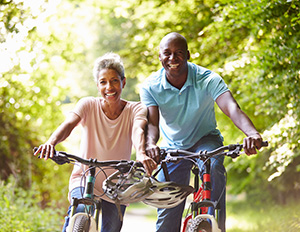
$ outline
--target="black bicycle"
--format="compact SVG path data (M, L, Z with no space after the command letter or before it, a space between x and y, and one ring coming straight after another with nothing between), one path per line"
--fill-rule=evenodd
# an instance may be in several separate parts
M174 207L182 202L188 195L194 191L193 187L179 185L172 182L159 182L153 177L147 175L142 163L130 160L122 160L100 161L93 159L84 159L74 155L61 151L56 151L53 157L49 158L60 165L81 163L89 167L82 175L82 184L85 190L82 194L82 198L73 198L71 204L71 212L69 224L67 228L67 232L81 232L86 231L95 232L100 230L99 217L101 210L101 196L96 196L94 193L94 184L98 174L101 172L105 173L108 168L117 170L111 175L106 177L102 187L104 194L112 200L119 207L120 204L127 204L142 201L146 204L159 208L161 207L168 208ZM83 204L85 207L85 213L76 213L76 210L79 204ZM119 211L121 220L122 220L122 215ZM33 150L36 151L37 147Z

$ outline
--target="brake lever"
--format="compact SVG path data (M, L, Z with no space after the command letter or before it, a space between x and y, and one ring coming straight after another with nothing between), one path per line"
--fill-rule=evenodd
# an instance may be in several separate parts
M68 153L62 152L55 152L54 156L49 158L51 159L56 163L60 165L62 165L66 163L70 163L70 159L65 155Z
M51 160L60 165L62 165L66 163L70 163L70 159L65 155L68 153L64 152L61 152L55 151L55 153L53 157L49 157ZM36 152L38 148L36 147L32 150L35 152ZM40 154L38 157L40 159L42 158Z

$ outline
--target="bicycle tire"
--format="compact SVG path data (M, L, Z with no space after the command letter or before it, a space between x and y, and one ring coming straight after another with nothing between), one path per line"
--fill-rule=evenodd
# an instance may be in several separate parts
M78 216L75 220L74 225L72 232L87 232L89 231L91 222L89 217L86 215L82 215Z
M212 232L212 227L209 221L206 220L202 218L197 218L192 220L190 225L188 229L188 232Z

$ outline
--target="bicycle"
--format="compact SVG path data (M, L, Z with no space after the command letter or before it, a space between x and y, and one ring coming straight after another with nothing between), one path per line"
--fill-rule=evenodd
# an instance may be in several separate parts
M200 151L196 153L183 150L167 150L161 149L161 159L160 164L165 176L166 181L170 181L170 178L167 169L166 163L171 162L178 162L183 159L190 160L193 164L192 172L195 176L194 181L194 189L193 198L190 204L187 214L184 219L183 223L182 232L222 232L218 227L218 212L219 210L217 201L211 201L211 187L210 172L211 158L218 155L222 155L227 156L233 158L237 158L240 154L241 150L243 149L243 145L236 143L238 144L232 144L225 146L220 147L212 151ZM199 174L200 170L203 170L203 178L201 186L199 186ZM200 168L195 160L197 158L203 160L203 169ZM208 213L208 208L212 206L216 216L210 215ZM268 146L268 142L263 140L262 146L264 147ZM153 175L155 175L161 170L159 170Z
M106 167L116 169L116 172L106 178L102 187L106 196L113 200L119 209L120 204L127 204L142 201L146 204L156 207L160 207L163 206L167 208L174 207L182 202L188 195L192 193L194 189L189 186L183 186L170 182L158 182L155 178L147 176L145 170L141 162L123 160L98 161L95 159L84 159L74 155L61 151L55 151L54 157L49 158L60 165L79 162L90 167L82 174L82 180L88 174L84 186L85 191L82 195L82 198L73 198L71 204L71 211L69 224L67 228L67 232L81 232L86 231L95 232L100 229L99 221L99 217L101 209L101 196L94 195L94 186L95 180L99 172L105 172ZM85 207L85 213L76 213L76 210L79 204L83 204ZM120 219L122 220L122 215L119 210ZM150 199L149 196L153 196L154 197ZM97 168L100 170L96 173ZM33 150L36 151L37 147Z

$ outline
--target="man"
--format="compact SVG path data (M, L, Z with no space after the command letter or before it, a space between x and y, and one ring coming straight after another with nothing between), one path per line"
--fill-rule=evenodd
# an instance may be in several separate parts
M215 101L219 107L246 136L243 143L245 153L249 155L257 153L256 149L261 149L262 138L247 115L241 110L224 81L219 75L207 69L189 62L190 55L186 39L178 33L172 32L164 37L160 42L159 53L159 59L164 67L152 75L143 83L140 94L141 100L148 108L148 122L147 143L146 152L152 158L157 159L159 153L159 149L156 144L159 138L159 132L162 131L162 147L176 149L184 149L192 151L207 150L212 150L223 145L223 139L220 132L216 127L216 122L214 108ZM221 221L219 226L222 231L225 231L225 169L223 165L224 157L219 157L212 161L212 201L218 200L221 208L220 213L220 217ZM185 202L180 205L171 209L158 209L158 219L156 225L156 231L163 232L173 232L180 231L182 214ZM170 174L171 181L181 184L189 184L191 163L189 162L181 162L176 164L168 164L168 170ZM159 181L164 181L164 176L162 172L158 177ZM211 210L210 214L215 213Z

